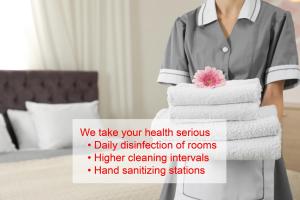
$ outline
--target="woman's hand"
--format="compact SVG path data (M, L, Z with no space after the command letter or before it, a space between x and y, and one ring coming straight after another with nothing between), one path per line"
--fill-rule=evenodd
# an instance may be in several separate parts
M277 107L278 117L281 122L283 116L284 110L283 95L284 83L286 82L282 81L278 81L269 84L266 86L266 90L265 90L262 102L262 106L273 105L274 105Z

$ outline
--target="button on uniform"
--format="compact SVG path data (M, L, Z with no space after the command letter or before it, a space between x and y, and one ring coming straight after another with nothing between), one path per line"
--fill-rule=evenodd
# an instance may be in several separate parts
M223 52L226 53L230 50L229 49L227 46L224 46L222 49Z

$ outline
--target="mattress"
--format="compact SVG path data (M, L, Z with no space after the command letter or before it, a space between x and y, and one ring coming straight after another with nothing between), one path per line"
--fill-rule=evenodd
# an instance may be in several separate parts
M72 158L70 149L62 149L64 150L30 151L14 152L12 153L0 154L0 200L41 200L39 199L48 200L111 200L158 200L162 185L160 184L72 184Z

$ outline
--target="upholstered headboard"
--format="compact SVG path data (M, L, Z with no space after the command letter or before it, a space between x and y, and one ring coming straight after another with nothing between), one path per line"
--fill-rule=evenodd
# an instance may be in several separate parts
M97 100L98 98L98 89L97 85L98 81L98 77L97 72L69 71L4 71L0 71L0 113L4 113L13 142L17 145L17 141L9 123L6 114L7 109L14 109L25 110L25 101L31 101L45 103L66 103L90 101Z

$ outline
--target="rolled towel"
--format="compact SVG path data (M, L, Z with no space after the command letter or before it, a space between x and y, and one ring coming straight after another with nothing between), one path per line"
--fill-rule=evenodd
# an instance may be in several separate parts
M168 96L168 102L170 106L199 105L212 105L229 104L238 103L259 102L261 98L261 94L262 88L259 79L255 79L241 80L237 80L227 81L225 86L214 88L213 89L207 88L200 88L193 84L188 84L184 83L169 87L167 92Z
M241 103L237 104L217 105L190 106L171 106L169 107L170 117L172 119L214 119L237 120L252 120L257 119L258 115L259 105L258 103Z
M242 121L227 121L227 128L226 133L227 131L226 139L229 141L234 140L247 139L263 137L270 136L275 136L281 133L281 126L277 116L277 112L275 106L267 106L259 108L258 119L254 120ZM158 112L154 120L167 119L169 118L169 114L168 109L163 109ZM164 125L171 128L176 126L176 125L181 123L180 120L169 120L169 122ZM214 137L213 134L209 139L216 140L220 140L219 136ZM191 128L195 126L194 124L191 124ZM162 122L165 123L165 121ZM154 124L156 123L151 123Z

